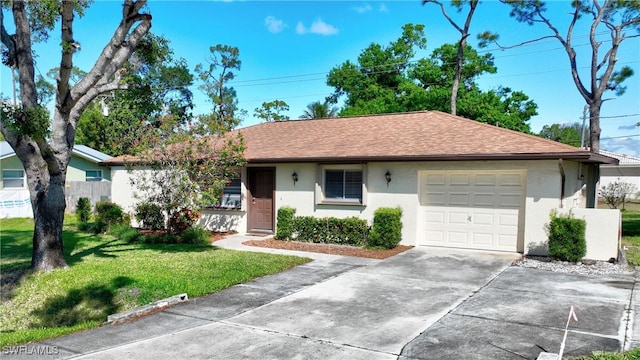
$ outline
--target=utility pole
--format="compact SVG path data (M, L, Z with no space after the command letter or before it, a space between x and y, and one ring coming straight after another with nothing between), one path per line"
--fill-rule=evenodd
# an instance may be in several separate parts
M581 138L581 141L580 148L583 149L585 148L584 144L585 136L585 124L587 116L587 112L589 108L589 106L588 104L584 106L582 118Z

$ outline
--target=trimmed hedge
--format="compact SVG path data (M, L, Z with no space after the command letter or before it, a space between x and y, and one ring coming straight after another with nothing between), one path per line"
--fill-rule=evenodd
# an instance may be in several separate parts
M401 240L402 225L401 221L402 209L398 208L380 208L374 213L373 230L370 229L366 220L357 217L339 218L332 217L318 218L311 216L295 216L296 210L290 207L283 207L278 209L276 239L281 240L293 240L305 242L339 244L343 245L364 246L390 249L396 247Z
M387 249L391 249L395 247L400 243L402 236L402 224L401 220L402 214L402 209L398 207L399 208L379 208L374 213L373 226L369 236L369 247L379 247Z
M278 209L277 216L277 229L274 238L278 240L284 240L289 239L292 237L294 230L294 221L296 209L289 207L282 207Z
M567 215L558 215L555 212L551 214L551 221L547 228L549 237L548 250L548 254L551 258L563 261L576 262L582 259L586 254L586 242L585 238L586 224L585 220L573 218L571 212Z
M293 225L294 230L293 233L294 239L298 241L318 243L325 243L360 246L366 244L369 228L366 220L355 217L351 217L342 219L332 217L326 218L317 218L309 216L294 217Z

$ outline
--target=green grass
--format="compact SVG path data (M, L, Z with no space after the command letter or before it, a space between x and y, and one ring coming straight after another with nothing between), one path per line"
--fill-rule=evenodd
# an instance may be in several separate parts
M571 359L576 360L640 360L640 348L636 348L622 353L615 353L595 352L588 356L584 357L576 357Z
M94 235L76 231L74 216L66 216L64 234L65 258L70 267L47 273L31 273L30 268L33 219L6 219L0 221L0 271L2 278L2 301L0 305L0 347L42 340L79 330L98 326L105 321L108 315L181 293L187 293L191 298L214 292L264 275L276 273L309 261L305 258L226 250L210 246L190 245L131 244L109 235Z
M627 210L622 213L622 245L628 248L625 253L629 265L638 266L640 265L640 211L631 211Z

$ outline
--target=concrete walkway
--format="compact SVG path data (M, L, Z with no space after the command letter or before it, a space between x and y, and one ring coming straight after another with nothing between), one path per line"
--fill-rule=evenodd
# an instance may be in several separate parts
M299 253L316 260L299 267L180 304L165 311L117 326L106 326L27 346L11 356L3 350L3 357L34 359L39 352L41 358L152 359L158 358L241 359L535 359L542 350L557 352L569 306L575 305L580 318L567 344L567 353L582 354L594 350L619 350L630 337L627 320L634 282L632 278L607 279L555 274L508 266L518 254L510 254L427 248L416 248L382 261L322 254ZM244 250L243 237L236 236L217 242L217 246ZM253 251L279 253L283 250L249 247Z

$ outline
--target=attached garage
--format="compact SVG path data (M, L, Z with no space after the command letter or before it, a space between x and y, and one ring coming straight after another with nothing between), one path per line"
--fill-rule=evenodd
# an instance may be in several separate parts
M503 251L518 251L524 205L525 171L488 171L429 171L420 173L420 198L423 233L418 240L418 245L436 246Z

